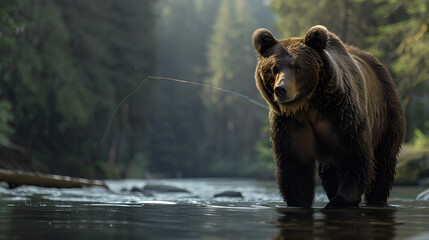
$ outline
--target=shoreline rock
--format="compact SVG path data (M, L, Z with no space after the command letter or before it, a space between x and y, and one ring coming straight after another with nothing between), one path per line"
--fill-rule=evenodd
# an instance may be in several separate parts
M221 197L240 198L243 198L242 194L240 193L242 192L234 191L224 191L219 193L218 193L214 195L214 198Z
M185 189L173 186L160 184L148 184L143 187L143 190L154 193L189 193L191 192Z

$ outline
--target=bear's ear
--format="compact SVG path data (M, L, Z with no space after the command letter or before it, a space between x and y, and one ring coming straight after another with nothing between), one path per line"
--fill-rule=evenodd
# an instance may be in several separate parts
M264 54L264 52L270 48L278 43L278 40L274 37L270 31L264 28L260 28L256 30L255 31L252 36L252 40L254 47L256 51L260 56Z
M304 40L306 45L310 46L311 47L317 51L320 52L326 47L329 35L329 32L326 27L320 25L316 25L309 29L306 34Z

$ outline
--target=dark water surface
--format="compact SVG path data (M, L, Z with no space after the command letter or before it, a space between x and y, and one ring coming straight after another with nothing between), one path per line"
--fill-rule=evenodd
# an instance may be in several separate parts
M348 209L323 209L328 200L322 190L318 188L313 209L288 208L282 201L274 182L228 179L189 179L187 180L168 180L152 181L148 183L166 184L188 189L191 193L170 193L156 194L152 197L146 197L141 194L120 190L126 189L130 190L133 186L143 187L148 181L136 180L108 181L111 191L98 188L80 189L53 189L25 186L10 190L0 187L0 239L151 239L429 239L429 194L417 196L426 189L422 187L394 187L388 207L377 208L364 206ZM240 191L245 198L213 198L214 194L228 190Z

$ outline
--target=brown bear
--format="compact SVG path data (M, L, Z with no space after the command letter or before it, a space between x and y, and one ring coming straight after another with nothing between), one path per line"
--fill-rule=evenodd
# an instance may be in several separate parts
M356 206L360 203L363 194L367 204L386 204L394 180L397 158L404 133L404 117L393 80L387 69L374 57L368 53L343 43L335 34L330 32L323 26L318 25L309 29L304 37L277 40L267 29L258 29L253 33L252 39L258 58L255 76L257 87L270 106L269 114L271 133L271 138L276 166L276 179L281 193L288 206L311 207L313 202L315 185L315 175L314 171L317 165L319 177L329 199L328 207L339 207Z

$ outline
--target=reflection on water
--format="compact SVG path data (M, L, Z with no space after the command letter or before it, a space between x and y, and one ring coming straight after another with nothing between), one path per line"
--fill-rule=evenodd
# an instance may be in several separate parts
M362 239L393 239L395 235L396 224L395 217L396 208L383 208L379 209L369 208L339 209L318 209L304 210L285 208L280 208L276 210L279 212L279 216L275 224L280 230L275 239L287 239L291 238L300 239L346 239L352 237Z
M159 181L164 184L169 183L189 190L191 194L156 194L151 197L120 190L143 185L147 182L133 180L108 182L112 191L97 188L83 189L50 189L34 187L21 187L11 190L0 188L0 239L168 239L349 239L404 239L424 234L422 239L429 239L429 201L415 199L425 188L394 188L388 207L377 208L366 206L347 209L324 209L327 200L321 189L317 191L314 208L310 209L290 208L285 206L280 197L275 182L267 182L243 180L222 180L200 179L198 180L171 180ZM214 194L226 190L240 191L245 198L213 198Z

